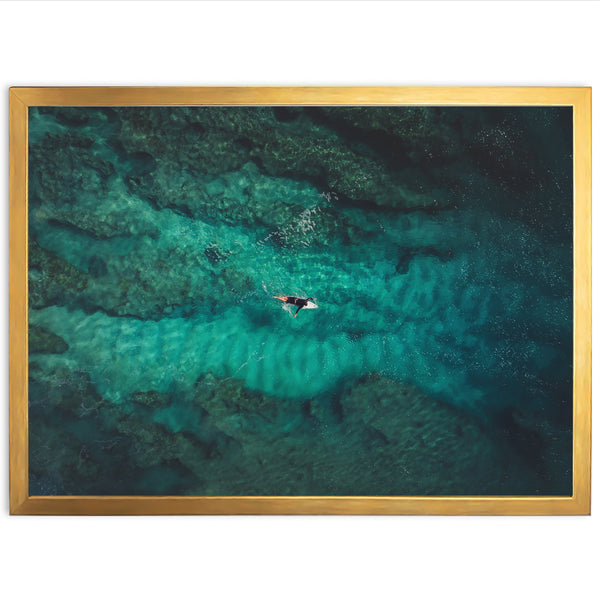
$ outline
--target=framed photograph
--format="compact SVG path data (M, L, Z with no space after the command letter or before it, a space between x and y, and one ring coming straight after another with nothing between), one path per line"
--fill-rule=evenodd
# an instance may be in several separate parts
M11 88L10 99L10 509L12 514L588 514L590 509L591 317L591 90L587 88L286 88Z

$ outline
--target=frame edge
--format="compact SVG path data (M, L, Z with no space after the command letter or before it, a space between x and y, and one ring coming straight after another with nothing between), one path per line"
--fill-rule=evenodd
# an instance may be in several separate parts
M27 125L28 108L15 89L11 88L9 92L9 505L11 514L16 514L25 509L28 497L28 457L27 354L28 343L27 336L27 149L28 130Z
M10 514L72 514L103 515L162 514L315 514L561 515L590 515L591 509L591 87L414 87L370 88L364 87L312 87L146 88L118 87L55 88L11 87L9 91L9 448ZM28 493L27 316L27 183L28 106L65 106L64 98L71 97L70 105L179 105L203 102L207 104L282 104L309 103L321 94L323 100L315 104L337 103L374 105L407 102L407 98L417 98L411 104L454 105L508 104L572 105L574 129L574 293L573 497L393 497L148 497L75 496L69 497L30 497ZM543 101L531 102L534 91L542 92ZM505 505L500 513L497 509L498 501ZM371 93L374 100L365 102Z
M591 250L592 222L591 218L592 204L592 120L591 87L579 89L573 102L573 128L574 136L573 159L573 294L573 467L573 493L581 508L583 514L591 514L591 431L592 325Z

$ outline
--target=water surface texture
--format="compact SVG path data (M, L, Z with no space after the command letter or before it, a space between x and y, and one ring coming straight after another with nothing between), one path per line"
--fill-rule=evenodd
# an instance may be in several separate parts
M32 108L29 119L29 462L31 495L111 494L244 495L571 495L572 471L572 111L561 107L335 107ZM297 314L272 296L314 297L320 308Z

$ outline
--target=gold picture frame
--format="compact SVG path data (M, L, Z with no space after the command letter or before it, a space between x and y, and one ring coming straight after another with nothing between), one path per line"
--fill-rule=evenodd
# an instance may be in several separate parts
M9 90L10 255L9 259L10 453L10 514L96 515L133 514L360 514L531 515L590 514L591 382L591 88L574 87L40 87L16 87ZM191 106L223 105L240 106L263 105L305 105L540 106L573 106L574 219L573 259L574 263L573 300L573 496L546 497L534 496L481 497L281 496L30 496L28 478L28 178L28 108L35 106Z

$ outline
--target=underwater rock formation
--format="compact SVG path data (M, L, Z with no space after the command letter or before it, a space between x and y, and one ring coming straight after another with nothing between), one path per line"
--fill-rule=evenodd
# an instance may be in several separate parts
M526 411L516 406L504 408L495 418L501 440L513 449L520 462L525 464L535 474L540 490L549 495L561 495L561 486L570 485L572 477L572 463L570 449L572 445L572 414L568 407L566 395L561 407L553 407L553 410L539 409ZM557 480L555 471L561 472L561 477Z
M465 412L427 397L414 388L385 378L374 373L361 379L341 397L342 423L349 433L364 450L375 470L386 472L386 465L395 464L390 474L396 472L396 485L407 492L417 488L421 494L466 493L477 493L470 482L479 481L481 494L485 489L490 493L498 490L506 469L500 446L484 431L479 423Z
M362 142L383 158L400 170L408 164L418 165L425 162L429 166L456 160L461 156L462 147L458 115L453 115L451 111L429 107L407 107L401 111L386 107L325 107L313 112L314 118L330 125L341 135L349 139Z
M228 224L235 226L251 226L259 229L266 228L265 238L283 246L307 246L311 244L327 244L337 237L346 242L355 234L357 229L345 215L326 205L307 207L302 203L305 188L299 188L296 198L288 192L282 197L283 185L273 181L269 186L267 178L261 176L256 165L250 162L244 164L236 171L224 174L217 178L207 177L200 171L182 171L177 164L163 161L154 173L141 178L128 180L129 190L148 200L158 209L168 208L194 219Z
M443 262L446 262L452 259L454 255L451 250L442 250L432 247L423 246L419 248L403 247L398 248L399 252L398 262L396 266L396 273L404 274L408 272L410 263L416 256L430 256L438 259Z
M207 373L197 384L194 401L206 410L218 428L241 444L238 468L242 470L234 479L244 486L274 490L269 470L260 469L250 458L268 456L271 469L277 473L278 485L284 485L287 493L310 494L404 494L499 493L510 476L504 447L467 413L428 398L413 388L376 375L365 376L341 393L333 405L313 400L307 412L298 405L278 405L273 398L245 389L240 381L219 379ZM288 425L282 429L282 422L275 419L282 412ZM228 485L229 481L223 478L221 485Z
M50 109L45 109L45 112L51 112L58 122L64 125L78 127L86 124L89 122L90 118L88 110L84 107L53 107Z
M145 406L155 408L168 406L171 400L171 394L167 393L152 390L148 391L139 391L132 394L131 401Z
M250 277L230 266L213 265L209 259L200 253L191 255L179 249L163 251L157 249L149 243L139 250L133 251L124 256L113 255L103 258L91 257L88 274L30 239L29 301L32 308L40 308L56 304L82 308L88 312L102 310L108 314L119 316L127 315L141 318L158 319L178 309L190 312L200 303L214 308L231 302L231 293L238 295L250 292L254 289L254 283Z
M206 448L191 435L183 433L172 433L162 425L150 422L141 422L128 416L123 416L116 422L116 428L119 433L127 437L131 444L129 459L131 464L142 469L158 465L168 464L174 461L180 461L184 464L188 463L196 469L201 468L207 455Z
M141 414L135 405L152 412L182 401L156 391L134 393L131 404L119 405L105 402L93 389L88 374L61 369L49 372L34 364L30 370L31 387L38 401L32 408L35 412L55 406L80 419L91 419L90 426L98 429L98 439L114 440L108 450L119 455L121 476L119 488L123 493L147 493L145 472L162 473L178 493L208 494L383 495L498 494L514 491L525 468L544 490L544 474L539 464L511 466L511 460L518 455L520 442L510 448L465 412L433 400L410 386L373 374L361 378L335 396L298 403L285 402L246 388L240 380L217 378L209 372L198 380L187 406L204 424L194 432L173 430L165 424L153 421L153 412ZM39 422L32 434L63 445L63 458L56 468L68 489L84 484L84 490L111 484L102 480L101 466L107 459L107 445L84 443L78 433L64 433L64 422L53 431L51 424ZM34 461L34 472L41 475L44 471L38 457ZM86 465L83 474L80 457L83 446Z
M79 417L96 412L104 401L96 391L92 383L91 378L88 372L80 369L74 370L65 365L47 366L40 362L32 362L29 366L29 385L30 407L41 407L45 410L55 407Z
M88 276L73 265L40 245L30 237L29 242L29 307L34 308L40 308L59 303L70 303L75 298L86 288L88 281Z
M32 208L29 213L31 224L34 228L40 228L46 222L69 228L89 236L93 239L108 239L120 236L126 236L147 235L154 239L158 238L160 232L156 226L146 222L134 221L129 220L130 214L126 211L117 211L100 214L95 214L89 211L72 206L57 206L48 201L41 206Z
M102 199L101 194L107 192L109 177L115 173L114 165L109 161L94 154L92 147L94 143L93 138L65 131L60 134L47 133L43 139L29 146L29 202L33 205L51 203L57 206L76 204L82 195L92 195L99 203Z
M156 251L150 245L124 256L110 256L105 259L106 270L105 275L92 279L84 295L85 302L92 307L97 307L112 315L119 316L126 315L149 319L159 319L177 309L184 312L193 312L194 306L203 305L215 308L231 302L231 294L244 294L254 290L254 283L251 278L230 266L212 266L209 260L198 261L201 254L191 255L182 250Z
M61 354L68 350L69 346L60 336L45 328L33 324L29 324L28 333L29 353L50 353Z
M163 111L140 109L128 111L118 138L127 152L146 152L161 159L159 170L153 177L136 178L131 182L137 191L147 190L144 194L160 203L173 204L164 197L172 196L174 202L182 203L181 194L168 194L168 190L154 186L161 181L178 181L173 172L167 172L169 160L185 167L187 171L199 175L214 174L237 169L250 160L257 164L264 173L273 176L312 180L324 189L333 190L353 202L403 208L442 206L442 198L428 195L402 185L402 180L386 169L384 162L356 150L321 126L314 125L307 119L302 119L301 128L292 123L282 127L270 108L213 109L188 113L184 109Z
M106 476L106 468L91 457L86 444L75 434L58 426L54 423L48 423L43 420L34 411L34 416L38 417L29 430L30 443L29 462L29 490L32 495L76 495L89 492L95 481L102 479Z
M257 435L264 433L268 439L279 435L279 429L268 425L273 424L278 414L279 408L277 400L258 392L249 390L245 388L242 381L233 379L220 380L210 373L208 373L197 382L195 389L194 402L208 413L217 428L227 435L240 441L256 441Z

